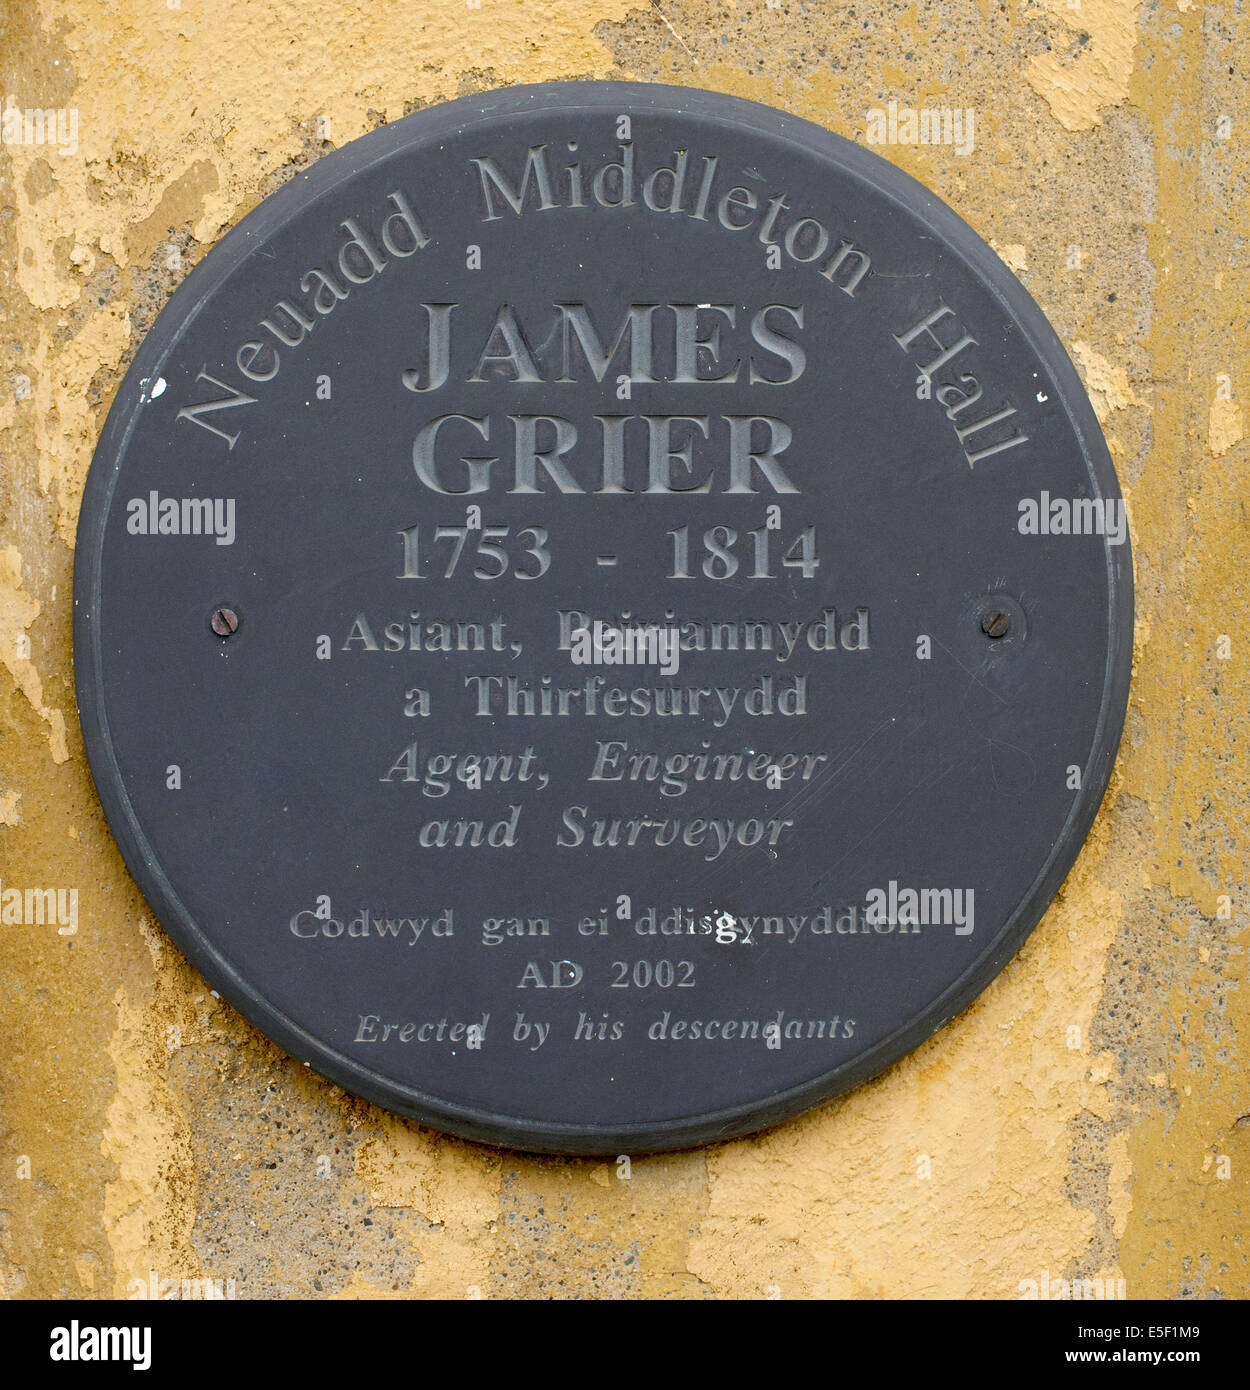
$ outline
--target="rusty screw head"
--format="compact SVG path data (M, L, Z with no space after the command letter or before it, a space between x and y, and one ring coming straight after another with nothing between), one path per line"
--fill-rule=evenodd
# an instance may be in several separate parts
M225 606L215 609L210 618L210 625L214 633L223 639L228 638L238 630L239 620L237 613L233 610Z
M1010 619L1008 614L1000 609L995 608L988 611L983 617L981 623L982 631L991 638L1000 638L1006 634L1010 626Z

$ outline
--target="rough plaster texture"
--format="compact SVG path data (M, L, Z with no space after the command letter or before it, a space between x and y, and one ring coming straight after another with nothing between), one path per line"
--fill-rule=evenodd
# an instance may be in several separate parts
M127 1296L132 1279L234 1278L239 1297L1018 1297L1022 1279L1124 1278L1129 1297L1246 1297L1250 1100L1244 1056L1248 821L1247 445L1250 159L1246 0L856 0L515 0L228 4L226 0L0 0L0 95L18 106L77 110L77 152L0 144L0 874L6 885L77 887L80 929L0 926L0 1287L8 1297ZM1048 312L1090 389L1130 503L1138 602L1134 681L1124 743L1102 812L1069 881L1020 955L972 1008L910 1058L854 1093L767 1134L709 1149L634 1160L627 1181L612 1162L525 1157L443 1138L351 1099L286 1057L212 996L153 923L112 842L92 788L75 717L71 661L72 546L85 475L108 405L136 345L177 283L226 228L300 168L372 127L429 103L502 84L589 77L674 81L757 98L864 141L868 108L888 101L974 108L976 149L886 146L879 150L940 194L996 247Z

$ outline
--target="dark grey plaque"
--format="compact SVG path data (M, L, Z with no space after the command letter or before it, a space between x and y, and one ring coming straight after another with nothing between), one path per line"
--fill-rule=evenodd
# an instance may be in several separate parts
M125 858L162 924L219 992L295 1056L359 1095L449 1132L522 1148L598 1153L670 1148L738 1134L786 1118L879 1072L956 1015L1019 948L1074 860L1106 787L1127 700L1132 577L1118 488L1094 415L1055 334L1015 278L949 208L876 156L801 120L737 99L657 85L570 84L508 90L423 111L332 154L247 216L189 276L146 339L117 396L91 470L79 531L75 629L79 704L96 786Z

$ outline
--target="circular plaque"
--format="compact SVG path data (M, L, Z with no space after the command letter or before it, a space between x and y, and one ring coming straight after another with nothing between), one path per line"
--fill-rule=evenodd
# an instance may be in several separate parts
M1131 566L1124 512L1108 453L1075 371L1037 306L984 243L926 189L866 150L786 114L729 97L665 86L581 83L512 89L424 110L333 153L250 213L192 272L145 339L117 395L91 469L79 528L75 639L81 721L99 795L127 863L163 926L219 993L292 1054L356 1094L442 1130L518 1148L592 1154L672 1148L745 1133L848 1089L903 1056L968 1004L1021 945L1072 864L1104 792L1123 722L1131 652Z

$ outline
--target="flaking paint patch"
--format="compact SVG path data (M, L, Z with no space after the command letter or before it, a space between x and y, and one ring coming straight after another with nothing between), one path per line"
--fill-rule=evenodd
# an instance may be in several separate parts
M56 527L61 540L72 548L89 456L85 460L81 441L96 430L95 418L88 400L90 383L103 362L116 361L131 341L129 314L121 304L111 304L90 313L69 344L55 344L41 331L30 364L34 385L34 398L28 418L33 421L34 445L39 467L39 487L56 505Z
M1134 390L1126 368L1118 362L1112 362L1084 340L1077 340L1071 344L1071 352L1100 423L1106 426L1114 412L1142 404Z
M966 162L935 148L880 148L1004 247L1028 245L1030 284L1080 364L1134 492L1138 616L1132 706L1119 770L1079 866L1033 939L988 995L914 1057L862 1091L763 1137L635 1166L637 1185L618 1181L611 1165L506 1157L507 1187L492 1154L322 1095L317 1113L376 1140L346 1179L413 1218L395 1281L343 1275L341 1296L398 1296L479 1283L484 1295L552 1288L567 1257L566 1291L626 1288L639 1297L969 1290L1013 1296L1015 1280L1093 1257L1095 1230L1108 1223L1119 1249L1082 1272L1125 1271L1132 1294L1248 1291L1244 1230L1250 1101L1229 1030L1247 1028L1244 953L1247 845L1245 533L1229 510L1239 440L1209 480L1195 466L1214 438L1204 382L1229 369L1238 344L1190 290L1196 273L1217 269L1230 215L1244 219L1245 154L1234 140L1205 162L1199 116L1226 109L1244 130L1248 114L1202 71L1204 31L1214 53L1219 27L1168 8L1142 15L1142 60L1133 65L1134 4L1052 5L1048 31L1062 39L1037 78L1054 119L1019 90L1039 30L990 0L944 6L940 28L920 26L913 2L885 6L913 51L901 62L894 25L837 5L723 8L709 0L662 0L671 31L647 4L604 3L428 9L283 3L210 12L117 0L104 12L43 0L0 21L22 27L23 103L80 109L83 157L71 160L0 150L1 452L22 462L22 491L3 522L52 498L55 526L14 535L42 634L69 671L68 557L86 465L129 352L177 277L150 271L178 246L189 260L299 166L388 118L463 90L586 75L680 81L761 99L861 141L867 106L935 91L977 108L978 151ZM80 1113L117 1069L106 1140L122 1164L107 1190L86 1169L57 1107L30 1141L49 1190L69 1194L54 1208L7 1182L3 1272L9 1289L53 1289L59 1250L80 1251L105 1213L115 1267L94 1280L97 1294L154 1258L194 1272L186 1224L202 1178L169 1077L165 1030L204 986L174 953L122 969L135 930L132 899L78 757L53 783L29 699L10 669L6 752L22 823L2 832L32 881L59 880L66 845L90 894L94 976L67 976L62 957L24 957L15 1036L34 1049L28 1073L49 1088L61 1080L50 1058L69 1031ZM1145 1099L1114 1048L1072 1053L1051 1034L1074 1000L1078 1027L1092 996L1110 997L1106 934L1157 916L1161 894L1210 916L1207 939L1166 993L1164 1010L1184 1026L1186 1055L1150 1063ZM1104 1174L1079 1209L1059 1180L1085 1117L1110 1127ZM112 1035L88 1014L78 989L108 996L120 973L126 980ZM260 1072L274 1050L236 1020L239 1065ZM239 1143L251 1150L281 1142L258 1121L241 1115ZM75 1253L69 1287L88 1287L95 1258ZM1240 269L1220 289L1225 305L1250 301ZM1227 168L1227 187L1196 183L1197 165ZM1238 661L1217 662L1214 638L1228 628ZM1218 926L1213 903L1231 893L1238 920ZM40 1111L23 1070L21 1123ZM921 1147L934 1159L934 1179L915 1177ZM15 399L15 373L33 380L33 399ZM1217 1155L1232 1155L1234 1181L1219 1180ZM253 1244L282 1258L282 1242L264 1233ZM1085 249L1079 271L1064 264L1070 242ZM1244 20L1231 15L1228 42L1245 42ZM1169 946L1143 964L1167 974ZM314 138L315 116L329 116L330 139ZM278 1084L299 1091L293 1063Z
M1129 95L1150 125L1158 190L1158 215L1145 226L1151 263L1157 268L1156 307L1145 344L1151 366L1154 455L1135 492L1141 533L1138 608L1153 633L1134 669L1133 704L1148 715L1130 760L1132 789L1150 816L1124 817L1120 836L1132 829L1142 838L1133 855L1149 873L1150 893L1130 893L1126 931L1154 929L1161 948L1128 956L1139 979L1107 977L1105 1014L1144 992L1150 1003L1142 1028L1166 1069L1165 1084L1130 1087L1122 1099L1132 1118L1126 1129L1134 1196L1118 1249L1134 1297L1246 1297L1250 1284L1250 1253L1244 1245L1245 1214L1250 1205L1250 1127L1237 1123L1250 1109L1243 1040L1250 1026L1245 960L1250 914L1250 842L1249 631L1243 586L1250 560L1244 483L1230 483L1230 467L1207 467L1210 387L1236 360L1227 308L1250 300L1250 271L1229 252L1230 235L1244 236L1246 156L1207 158L1216 113L1228 114L1236 130L1250 120L1246 89L1231 80L1246 42L1246 15L1225 10L1219 23L1197 8L1190 14L1150 11L1143 34L1152 64L1135 72ZM1232 1160L1227 1178L1203 1160L1220 1152ZM1231 638L1230 655L1221 658L1220 634Z
M157 1026L150 998L132 1000L125 986L119 986L114 996L118 1022L107 1049L116 1071L115 1093L108 1109L100 1151L116 1165L116 1176L106 1185L103 1196L103 1223L113 1258L113 1298L126 1298L131 1280L147 1281L151 1269L161 1278L202 1278L202 1268L190 1241L195 1218L194 1188L186 1181L192 1172L190 1136L179 1122L165 1079L166 1054L161 1040L153 1036Z
M1244 419L1242 410L1233 400L1217 395L1211 400L1207 435L1209 452L1214 456L1219 457L1226 453L1244 438Z
M85 1252L74 1259L74 1267L83 1292L88 1298L95 1292L97 1280L100 1273L100 1262L93 1252Z
M141 915L134 926L145 945L148 969L119 986L113 996L117 1022L107 1048L117 1076L100 1143L101 1153L115 1165L115 1176L104 1187L101 1218L112 1255L112 1298L126 1297L133 1280L147 1281L153 1271L159 1279L201 1279L206 1273L192 1239L196 1220L197 1186L192 1135L168 1071L172 1056L208 1036L216 1006L208 1005L202 982L156 924Z
M1118 1240L1124 1236L1133 1207L1132 1188L1132 1160L1127 1131L1113 1136L1110 1142L1108 1190L1108 1208L1111 1218L1114 1237Z
M490 1292L497 1297L537 1299L608 1298L655 1299L704 1299L713 1293L687 1266L687 1252L707 1210L706 1153L698 1151L611 1160L509 1157L505 1161Z
M23 588L22 555L15 546L0 547L0 655L16 687L47 726L48 745L54 762L60 765L69 759L64 713L59 709L50 707L44 702L42 680L31 656L22 654L30 649L29 630L42 611L42 604Z
M1069 1046L1071 1028L1087 1039L1108 949L1122 911L1119 893L1098 881L1098 839L1085 852L1046 918L1001 976L952 1024L887 1073L838 1101L746 1144L709 1151L710 1209L691 1251L691 1268L720 1295L842 1298L1014 1298L1020 1281L1058 1270L1091 1236L1095 1216L1064 1201L1070 1145L1068 1119L1083 1110L1106 1114L1114 1059ZM774 1195L784 1189L788 1199L779 1209Z
M495 86L540 79L551 80L604 71L608 54L594 28L638 8L637 0L549 0L538 21L527 0L488 0L480 9L377 7L360 0L335 7L332 25L295 0L235 10L227 24L214 9L153 7L145 0L115 0L107 25L69 0L44 0L43 27L64 29L64 46L76 71L81 159L63 160L53 198L43 198L23 244L35 257L23 284L32 300L67 302L59 267L49 262L47 248L76 229L78 242L98 245L122 266L128 265L136 228L144 228L143 245L163 236L161 209L178 183L194 185L196 240L212 240L256 201L257 150L271 169L300 154L303 138L324 117L334 146L404 114L405 104L455 96L464 66L492 72ZM177 80L122 91L117 74L137 71L178 73ZM290 36L275 52L274 34Z
M1032 56L1024 71L1025 80L1046 102L1057 121L1068 131L1087 131L1100 123L1105 109L1122 104L1127 98L1137 39L1137 16L1141 0L1083 0L1078 8L1072 8L1068 0L1042 0L1054 21L1050 29L1054 44L1049 52Z
M218 188L219 178L216 166L208 159L199 159L165 188L160 201L150 215L127 229L127 258L129 262L142 264L148 260L174 229L188 223L197 223L202 215L206 199Z
M428 1240L414 1237L421 1260L407 1295L429 1298L465 1298L467 1289L488 1287L493 1246L492 1228L499 1201L502 1161L499 1155L419 1127L392 1116L381 1116L378 1131L361 1145L356 1154L355 1175L363 1181L375 1206L415 1209L439 1230ZM370 1287L357 1280L340 1297L372 1297Z
M279 76L273 72L273 32L305 35L310 22L307 7L291 1L236 11L227 25L215 11L149 5L146 0L116 0L105 25L78 5L52 0L41 7L42 30L59 33L78 81L72 94L81 132L77 157L56 159L50 182L26 177L33 166L49 167L39 147L5 146L15 201L16 285L30 307L55 324L58 312L81 306L86 280L100 257L122 270L140 266L184 224L199 243L212 242L258 201L257 151L264 151L265 169L300 157L320 116L328 122L327 151L405 113L405 108L457 95L458 72L448 57L472 45L475 66L492 71L497 85L534 80L535 16L524 0L496 0L480 10L423 9L415 27L411 11L359 3L342 6L311 43L287 44ZM98 421L87 404L91 382L102 367L119 367L131 336L124 303L93 308L65 345L41 331L28 366L42 487L58 484L58 534L70 548ZM606 51L593 32L597 23L618 18L634 7L628 0L555 0L543 10L545 78L556 79L605 70ZM179 80L153 86L138 75L166 70Z
M1022 244L1014 243L1000 246L991 241L990 245L1004 262L1015 274L1020 275L1028 270L1027 248Z

